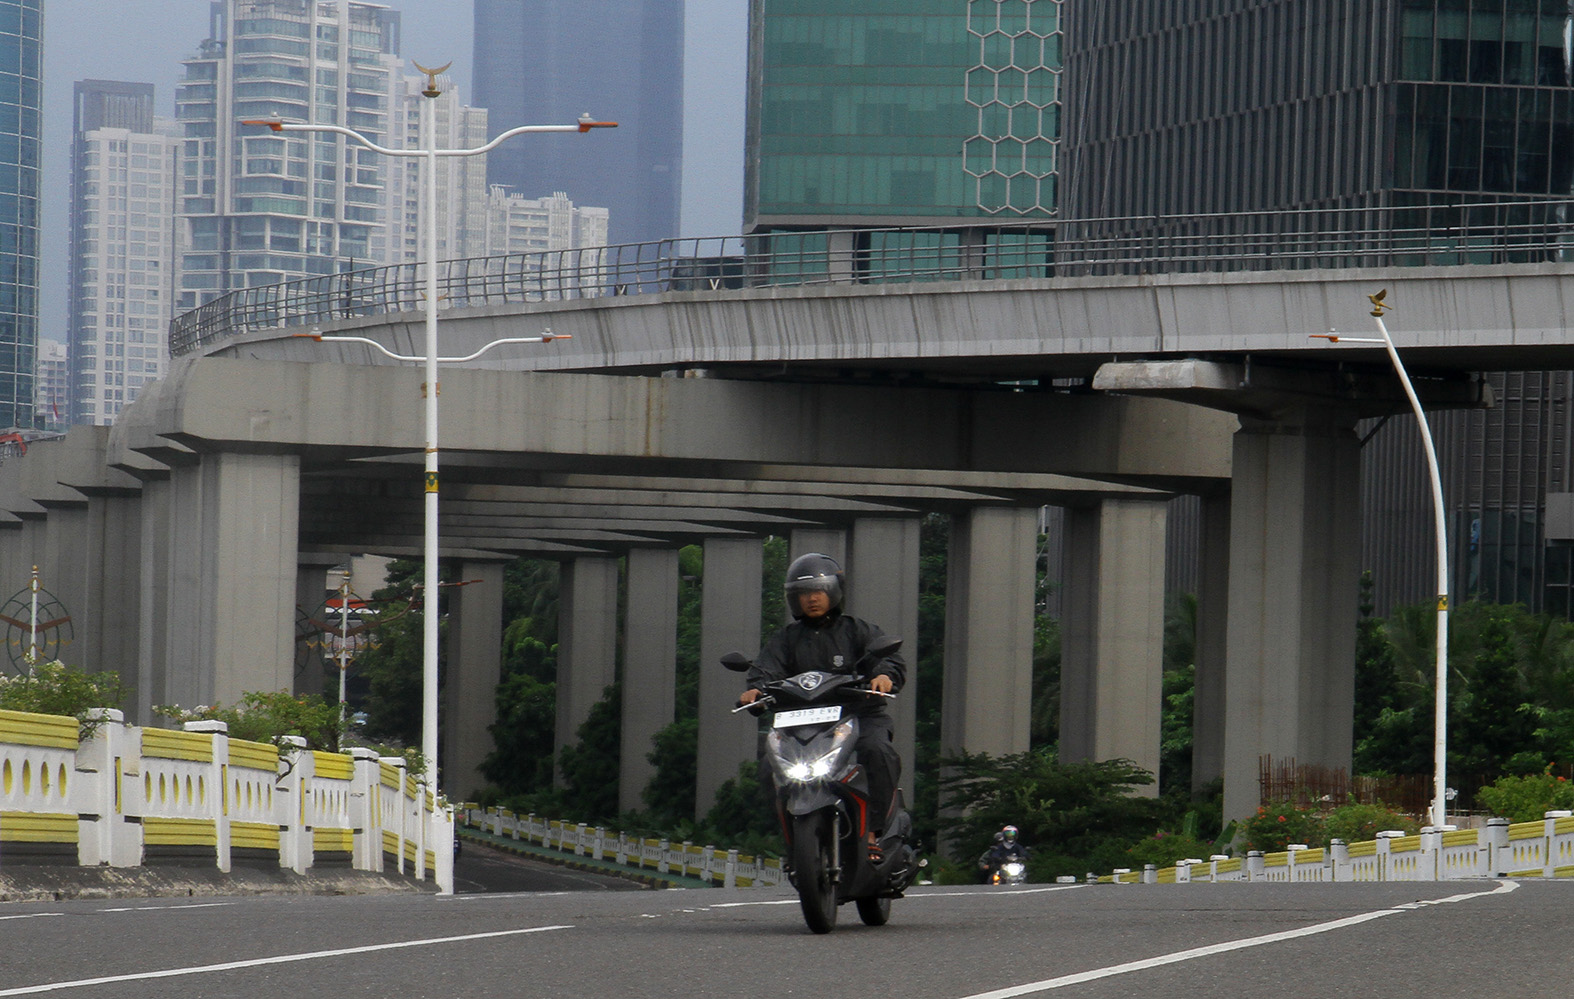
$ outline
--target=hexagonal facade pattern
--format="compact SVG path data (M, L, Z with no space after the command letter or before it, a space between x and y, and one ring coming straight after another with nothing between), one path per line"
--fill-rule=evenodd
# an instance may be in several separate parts
M967 33L978 60L965 74L965 101L976 110L976 132L963 143L963 170L973 180L977 206L988 213L1051 213L1056 207L1056 149L1059 137L1059 83L1062 35L1059 0L967 0Z

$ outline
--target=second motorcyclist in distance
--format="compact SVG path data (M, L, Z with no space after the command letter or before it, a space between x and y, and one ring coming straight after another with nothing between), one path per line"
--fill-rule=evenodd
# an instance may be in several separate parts
M850 673L871 643L884 634L877 626L842 612L843 571L835 559L821 553L809 553L796 558L787 570L784 588L785 602L794 619L770 637L746 676L749 687L739 698L740 704L751 704L761 696L764 684L813 670L830 673ZM856 746L857 757L868 775L869 800L875 804L866 841L872 863L880 861L879 845L900 774L901 761L893 743L893 723L880 694L896 694L905 682L905 662L895 652L870 667L869 688L875 692L859 710L859 736Z

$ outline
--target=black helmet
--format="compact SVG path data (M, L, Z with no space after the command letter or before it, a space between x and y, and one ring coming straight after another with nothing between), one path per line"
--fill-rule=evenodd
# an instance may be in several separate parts
M829 595L832 611L841 606L843 570L834 558L820 553L809 553L800 556L791 563L786 572L784 591L787 606L794 619L801 619L803 615L798 605L797 595L807 592L824 591Z

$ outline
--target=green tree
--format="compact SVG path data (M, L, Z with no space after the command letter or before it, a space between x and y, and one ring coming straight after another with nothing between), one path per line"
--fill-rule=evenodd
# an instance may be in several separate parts
M1029 752L998 757L965 753L940 761L946 772L940 783L945 808L957 817L944 832L956 856L970 861L990 845L993 833L1008 823L1018 826L1023 842L1034 851L1029 867L1035 881L1121 866L1131 846L1155 832L1173 812L1163 801L1131 795L1133 789L1154 783L1152 775L1126 760L1064 764L1057 760L1052 749L1040 748Z
M606 687L602 697L592 708L588 716L576 731L578 742L563 748L558 767L563 779L562 797L567 813L580 821L611 823L618 815L621 720L621 683Z
M507 673L496 690L496 721L489 727L495 747L482 764L482 774L501 794L511 796L526 795L547 790L553 785L554 739L556 706L555 683L541 681L528 670L514 669Z

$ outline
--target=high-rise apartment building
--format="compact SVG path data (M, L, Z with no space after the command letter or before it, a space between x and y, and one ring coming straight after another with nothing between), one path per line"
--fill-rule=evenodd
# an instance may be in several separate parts
M38 333L39 257L39 175L41 134L42 0L0 0L0 427L32 426L35 391L35 357Z
M179 211L183 228L179 310L187 310L229 290L344 270L363 261L381 263L386 259L388 158L343 136L315 133L278 133L239 122L278 115L287 120L345 125L382 146L397 138L392 110L398 94L400 15L386 6L349 0L215 0L210 6L210 31L197 56L185 61L185 74L176 91L177 115L184 133Z
M663 239L678 236L682 161L684 2L677 0L476 0L474 8L474 101L489 110L493 133L524 124L569 124L584 113L619 122L619 128L585 137L558 135L523 136L504 143L488 155L488 179L530 199L562 191L575 202L609 208L612 240L622 243Z
M110 424L144 384L162 377L166 366L168 326L174 311L176 258L175 219L178 156L181 145L174 123L154 117L154 89L150 84L87 80L75 83L69 238L68 373L65 393L50 399L51 408L65 408L68 422Z
M41 337L38 348L34 428L56 432L64 431L69 425L69 373L67 344Z
M545 252L606 247L610 212L602 207L577 206L561 191L547 198L529 199L494 185L487 200L485 255L530 254ZM524 266L538 266L540 261L526 260Z
M439 260L468 258L485 254L488 190L485 155L437 158L437 251ZM439 97L427 98L422 93L430 85L425 77L406 77L399 82L399 98L394 106L396 146L411 149L422 148L421 118L423 107L429 105L434 118L434 147L472 150L488 141L488 109L464 105L451 77L438 76ZM408 263L425 259L420 218L425 161L418 157L391 157L387 201L389 229L387 263Z
M1056 142L1059 126L1060 0L1005 0L977 3L936 0L850 4L840 0L751 0L748 116L745 165L745 231L948 224L979 218L1019 220L1049 216L1056 203Z

